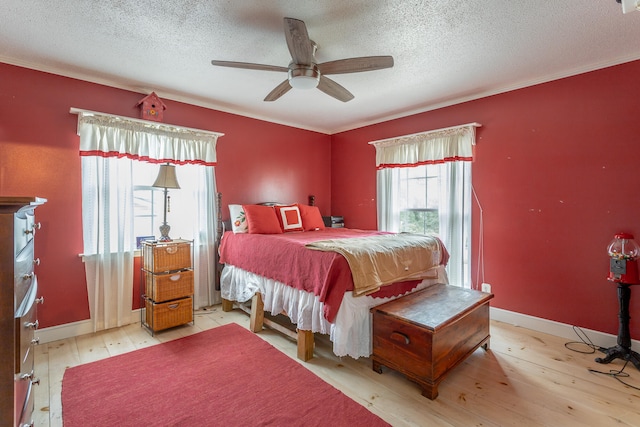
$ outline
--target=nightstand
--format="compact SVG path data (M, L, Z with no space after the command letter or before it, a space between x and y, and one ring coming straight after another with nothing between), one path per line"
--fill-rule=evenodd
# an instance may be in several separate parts
M146 241L142 243L142 271L144 282L143 307L141 311L141 324L153 334L158 331L188 323L192 323L194 318L193 304L194 284L194 275L192 261L192 242L187 240L175 240L167 242L158 242Z
M325 225L325 227L336 228L342 228L346 225L344 225L344 220L343 216L323 216L323 221Z

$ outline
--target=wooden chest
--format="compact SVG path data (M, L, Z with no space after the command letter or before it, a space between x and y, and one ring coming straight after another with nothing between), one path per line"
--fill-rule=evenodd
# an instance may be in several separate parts
M489 302L493 295L488 293L441 284L436 284L425 289L373 308L373 350L372 361L374 370L382 374L382 365L402 373L422 387L422 394L430 399L435 399L438 394L438 386L447 374L480 346L489 349Z

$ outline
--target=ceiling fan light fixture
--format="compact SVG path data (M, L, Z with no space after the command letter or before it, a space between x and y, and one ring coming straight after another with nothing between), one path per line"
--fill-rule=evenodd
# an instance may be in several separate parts
M354 95L341 85L325 76L335 74L343 74L377 70L393 67L394 63L392 56L373 56L348 58L331 61L318 64L315 57L317 45L314 41L310 39L304 22L299 19L284 17L284 30L287 47L291 56L291 61L287 67L252 63L217 60L211 60L212 65L219 66L254 70L288 72L288 78L282 81L264 98L264 102L271 102L278 99L293 88L306 90L317 88L324 93L337 100L347 102L353 99Z
M303 90L313 89L317 87L319 83L320 77L320 73L314 65L313 67L303 68L297 68L289 69L288 74L289 78L289 82L292 87L296 89L305 89Z

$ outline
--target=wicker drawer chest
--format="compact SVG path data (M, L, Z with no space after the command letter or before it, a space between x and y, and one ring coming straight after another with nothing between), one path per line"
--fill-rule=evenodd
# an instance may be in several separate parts
M480 346L487 349L489 344L489 302L493 295L488 293L441 284L436 284L425 289L378 306L371 309L373 316L373 346L372 369L382 374L382 365L397 371L421 386L423 395L434 400L438 394L438 386L448 373Z
M141 324L149 330L152 334L158 331L193 322L194 273L192 264L191 241L183 240L175 240L166 242L146 241L142 243L142 272L144 280L143 308L141 318Z

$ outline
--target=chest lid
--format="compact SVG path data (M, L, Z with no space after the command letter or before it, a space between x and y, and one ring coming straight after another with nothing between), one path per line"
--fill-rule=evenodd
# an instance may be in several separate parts
M419 327L434 330L441 328L453 322L479 306L488 302L494 296L492 294L445 284L435 284L424 289L373 308L372 311L380 313L415 324Z

